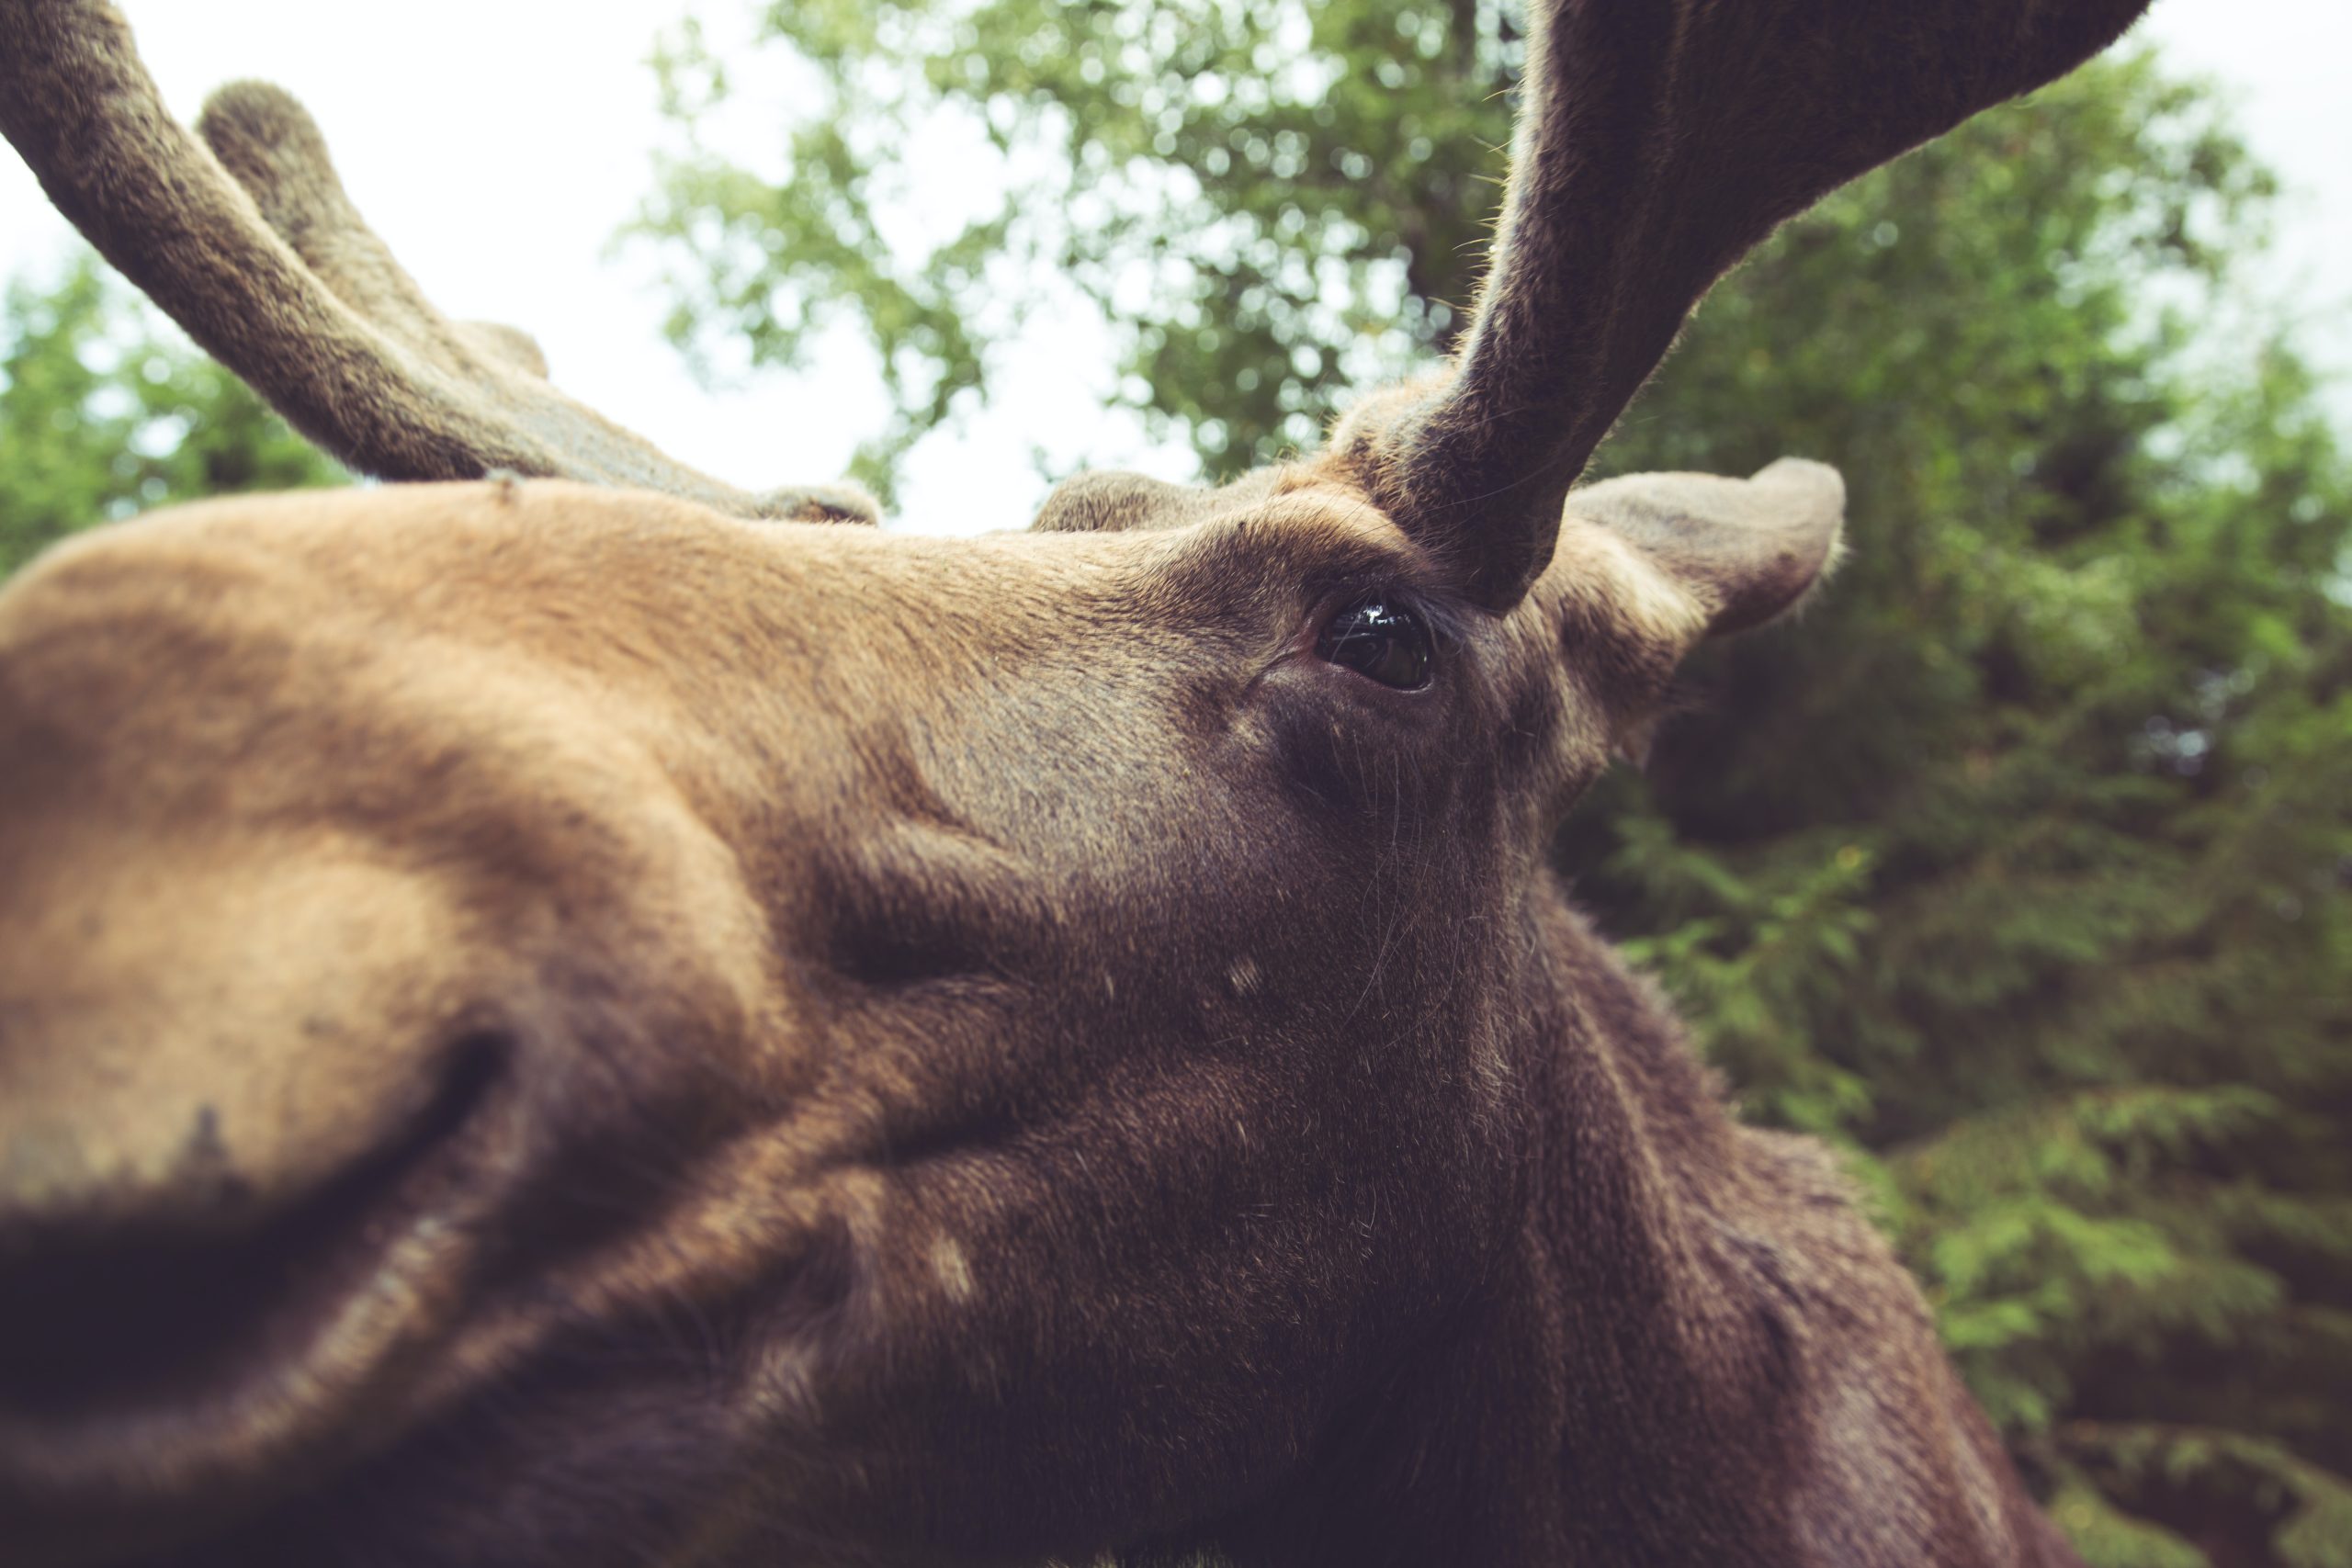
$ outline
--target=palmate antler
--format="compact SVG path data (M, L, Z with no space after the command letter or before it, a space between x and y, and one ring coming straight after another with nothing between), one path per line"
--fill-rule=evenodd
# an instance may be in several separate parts
M548 385L536 346L511 329L453 322L439 313L359 217L337 180L316 127L291 96L261 84L240 84L217 94L200 121L201 141L173 119L135 52L127 22L107 0L0 0L0 126L58 207L112 263L304 433L356 470L394 480L477 478L493 469L661 490L741 516L873 521L874 502L852 486L745 493L688 468Z
M2145 6L2145 0L1566 0L1530 6L1530 59L1508 193L1491 267L1453 374L1433 395L1350 424L1340 457L1401 525L1454 565L1471 598L1498 611L1515 604L1549 558L1568 488L1708 288L1770 230L1838 186L1989 106L2058 76L2111 41ZM114 263L300 428L357 469L391 479L472 478L493 468L664 490L742 515L872 518L873 503L852 488L744 493L686 468L547 385L526 338L443 318L356 214L308 118L286 94L248 83L218 95L195 138L172 120L132 50L128 28L107 0L0 0L0 123L57 204Z
M1565 497L1596 446L1668 349L1687 313L1723 274L1775 227L1843 183L1952 127L1976 111L2058 77L2109 43L2146 7L2143 0L1568 0L1530 6L1529 58L1507 199L1491 265L1450 384L1419 408L1363 430L1357 457L1375 494L1404 527L1455 561L1476 600L1498 609L1516 602L1550 558Z

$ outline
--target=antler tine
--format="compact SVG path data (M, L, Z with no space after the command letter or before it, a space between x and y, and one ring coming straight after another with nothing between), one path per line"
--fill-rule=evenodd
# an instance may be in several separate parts
M874 503L852 487L749 494L698 473L546 384L528 338L506 329L453 323L439 314L359 218L337 180L315 126L288 95L254 83L220 93L204 117L209 150L169 116L118 10L105 0L0 0L0 129L36 173L53 202L115 265L312 439L356 469L393 480L476 478L494 469L662 490L742 516L875 519Z
M2109 43L2143 10L2148 0L1909 0L1897 6L1847 0L1555 0L1532 6L1527 69L1505 208L1487 280L1451 382L1419 407L1358 438L1376 491L1405 528L1454 561L1478 602L1498 609L1515 603L1549 560L1566 494L1608 429L1667 352L1689 309L1756 243L1828 191L1991 105L2055 78Z
M477 375L486 355L543 378L545 359L526 334L486 323L461 325L444 318L357 212L338 178L319 127L291 95L267 83L250 81L227 85L211 96L196 124L197 133L254 203L264 220L332 293L379 327L448 372Z

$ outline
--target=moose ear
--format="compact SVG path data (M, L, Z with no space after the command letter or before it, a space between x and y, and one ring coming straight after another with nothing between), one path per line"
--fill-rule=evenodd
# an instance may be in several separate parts
M1603 526L1639 550L1707 608L1709 636L1739 632L1766 624L1795 605L1836 561L1846 498L1842 479L1834 468L1804 459L1781 458L1746 480L1692 473L1647 473L1619 477L1571 492L1565 506L1566 515Z

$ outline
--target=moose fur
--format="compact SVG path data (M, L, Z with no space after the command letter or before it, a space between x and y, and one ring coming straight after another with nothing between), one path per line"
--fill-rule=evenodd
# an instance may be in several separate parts
M1817 1144L1739 1125L1663 1000L1577 915L1544 853L1559 814L1651 722L1675 664L1701 640L1770 622L1807 593L1837 553L1843 487L1819 464L1566 487L1699 292L1774 220L1865 165L2074 63L2123 27L2134 6L1626 4L1543 6L1498 262L1458 367L1360 403L1323 452L1208 491L1095 474L1057 491L1030 532L950 542L765 516L863 516L863 502L825 489L748 496L580 424L510 338L444 321L357 220L305 117L274 89L232 88L193 140L161 115L113 9L94 0L1 0L0 126L107 252L321 440L394 478L549 475L203 504L99 532L50 553L0 599L0 1535L26 1564L922 1564L1227 1561L1256 1566L2070 1563L1938 1347L1927 1308ZM1329 656L1332 626L1375 600L1416 617L1434 662L1425 682L1389 685Z

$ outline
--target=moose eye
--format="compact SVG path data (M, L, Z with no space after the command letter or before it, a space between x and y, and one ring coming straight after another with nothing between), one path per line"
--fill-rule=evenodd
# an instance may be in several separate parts
M1396 690L1411 690L1428 684L1434 660L1430 636L1420 618L1414 612L1377 596L1352 604L1334 615L1322 633L1316 649L1319 657Z

